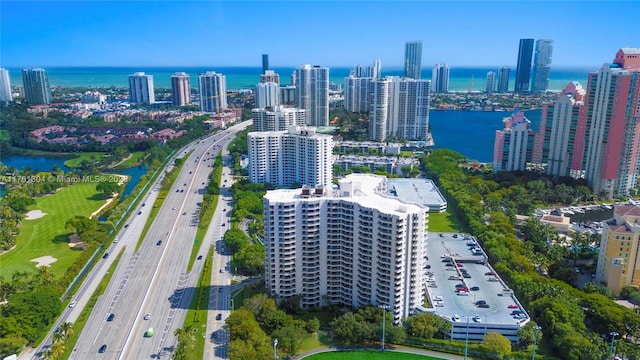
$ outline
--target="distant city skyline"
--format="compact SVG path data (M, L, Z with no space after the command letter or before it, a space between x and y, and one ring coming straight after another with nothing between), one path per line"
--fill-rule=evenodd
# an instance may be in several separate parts
M306 63L330 67L354 66L380 59L384 68L403 67L405 42L422 41L422 68L430 68L438 63L446 63L452 68L470 66L512 66L516 64L519 40L523 38L554 40L553 67L597 67L610 60L610 54L622 47L637 47L640 43L640 33L633 30L640 11L640 2L627 1L583 2L568 1L544 2L545 6L523 1L505 2L382 1L320 2L175 1L102 2L98 1L23 1L3 0L0 4L0 67L129 66L151 67L174 66L222 66L261 67L263 54L269 54L269 67L299 66ZM262 22L265 13L285 16L288 21ZM517 27L504 20L511 15L533 20L519 22ZM369 20L381 16L388 20L385 25ZM303 13L299 18L285 15L291 13ZM346 24L356 32L345 32ZM584 27L588 19L598 18ZM216 46L201 46L209 41ZM575 28L579 35L567 28ZM178 23L181 32L175 31Z

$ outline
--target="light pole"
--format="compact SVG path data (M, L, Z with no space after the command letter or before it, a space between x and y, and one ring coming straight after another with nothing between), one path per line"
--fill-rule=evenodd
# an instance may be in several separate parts
M381 351L384 352L385 348L385 326L386 310L388 309L388 305L382 305L378 306L382 309L383 309L382 326L381 345Z
M278 338L274 339L274 360L277 360L277 354L276 350L278 343L278 339L276 339Z
M619 333L617 332L612 332L610 333L611 337L611 344L609 356L608 358L609 360L613 358L614 343L615 337L619 335Z
M464 359L467 360L468 349L469 331L469 317L467 314L466 318L467 322L466 327L466 335L465 344L464 355Z
M532 353L532 360L535 360L536 347L537 343L537 334L540 329L541 331L541 327L537 325L535 326L534 327L534 341Z

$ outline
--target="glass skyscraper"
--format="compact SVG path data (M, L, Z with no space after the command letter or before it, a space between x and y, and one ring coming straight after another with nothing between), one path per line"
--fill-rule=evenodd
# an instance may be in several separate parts
M421 75L421 65L422 45L422 41L413 41L405 43L404 76L410 78L416 79L420 79Z
M534 39L520 39L520 43L519 48L517 65L515 83L515 92L525 92L529 91L531 68L533 53Z
M541 39L536 41L534 61L531 90L534 92L545 92L548 88L550 76L550 67L552 59L553 47L553 40L547 39Z
M45 69L39 68L22 69L22 76L25 96L26 100L30 105L39 104L51 104L51 95L48 75Z

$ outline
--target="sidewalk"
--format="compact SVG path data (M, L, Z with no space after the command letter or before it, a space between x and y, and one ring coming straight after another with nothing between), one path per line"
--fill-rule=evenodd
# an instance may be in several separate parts
M385 351L394 352L407 353L434 357L439 359L454 360L464 360L463 356L445 353L441 353L433 351L415 348L412 348L400 346L393 346L395 347L386 348ZM357 350L376 350L380 351L380 348L364 347L322 347L305 352L292 358L294 360L298 360L314 354L326 352ZM468 360L473 358L467 356Z

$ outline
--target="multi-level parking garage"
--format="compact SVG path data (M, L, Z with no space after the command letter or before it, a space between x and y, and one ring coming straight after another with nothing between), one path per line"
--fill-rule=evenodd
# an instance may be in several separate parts
M481 340L488 331L500 333L512 341L518 341L517 331L529 322L530 318L513 293L488 263L486 254L473 237L467 235L454 233L430 233L427 248L427 282L425 286L426 297L430 306L420 307L420 311L435 313L453 323L452 331L446 335L453 339L462 339Z

